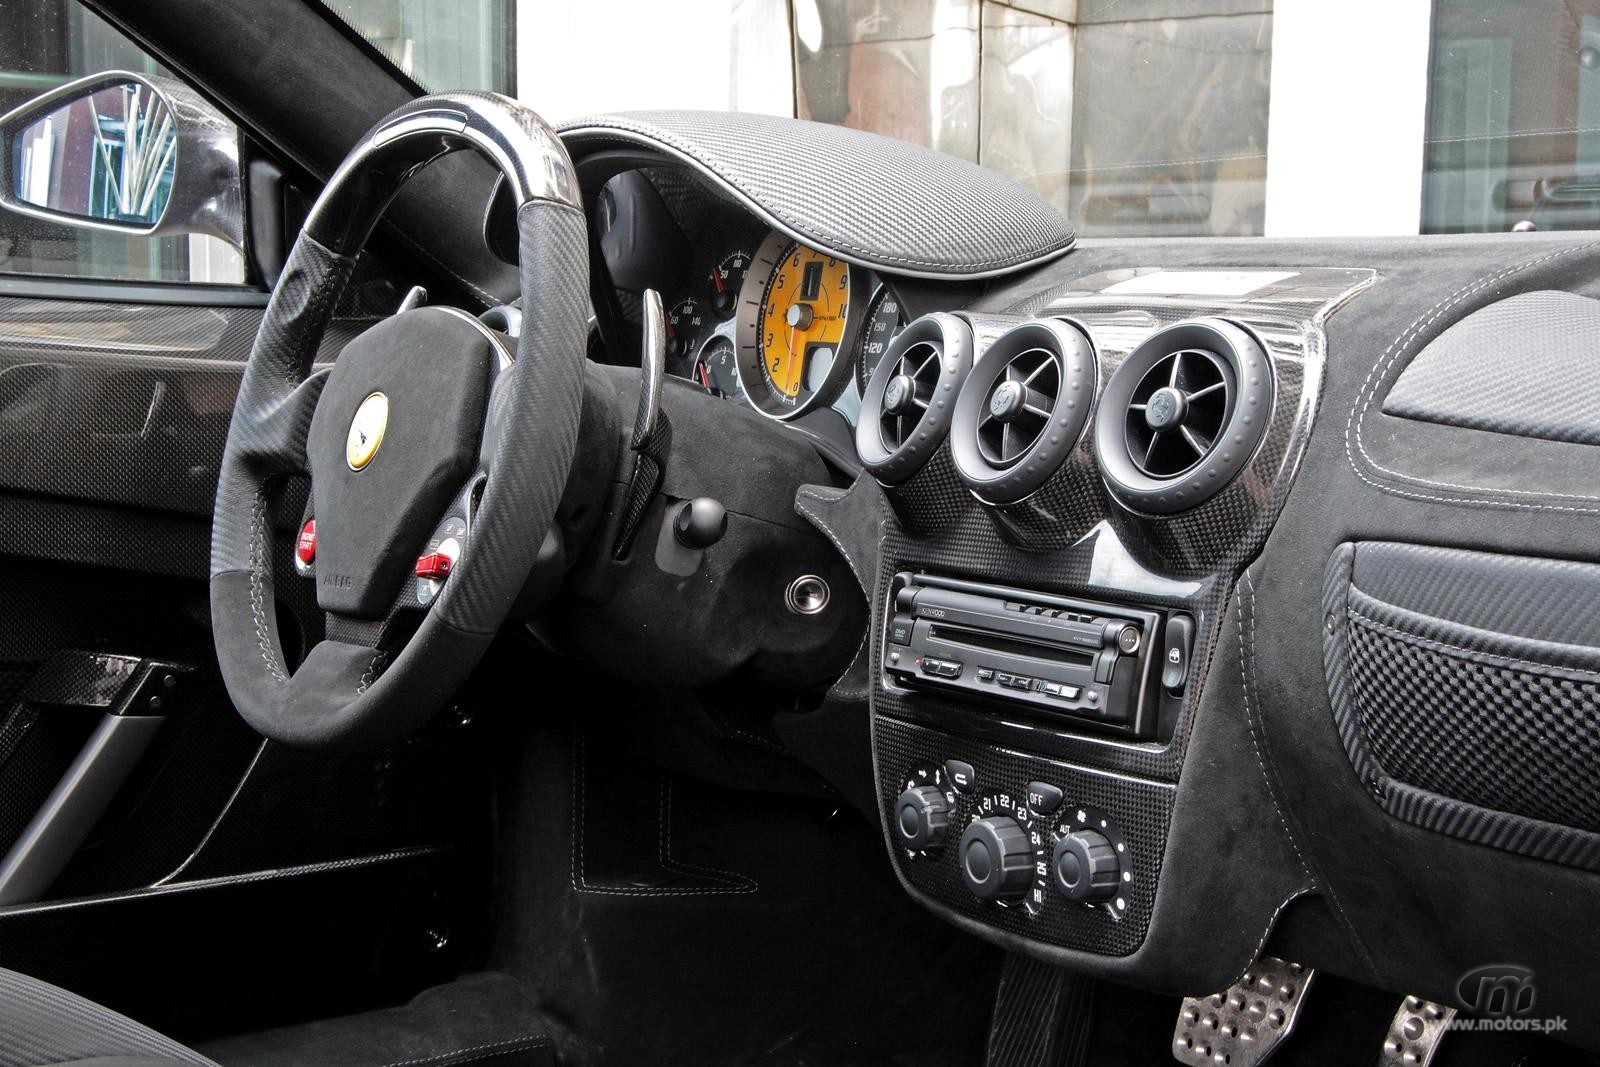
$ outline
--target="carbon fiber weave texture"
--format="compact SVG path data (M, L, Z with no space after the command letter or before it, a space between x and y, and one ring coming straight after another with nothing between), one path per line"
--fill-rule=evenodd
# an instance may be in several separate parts
M962 878L953 847L946 847L939 855L908 860L901 849L892 850L898 868L911 885L956 912L1040 942L1111 956L1131 954L1143 941L1152 915L1174 790L1157 783L1085 772L1065 763L980 743L952 734L879 714L874 716L873 735L879 773L880 813L886 827L895 826L894 808L906 774L918 765L938 764L953 756L970 762L976 770L980 790L997 789L1022 797L1029 781L1044 780L1064 789L1067 805L1087 804L1112 814L1132 853L1134 877L1125 914L1117 921L1101 910L1069 904L1052 893L1042 914L1030 916L1022 908L990 906L975 897ZM962 797L962 807L949 818L952 828L966 825L974 797Z
M1385 414L1504 434L1583 444L1600 444L1600 367L1592 357L1600 342L1600 301L1572 293L1542 290L1515 295L1482 308L1453 324L1416 354L1385 398L1382 408Z
M1379 803L1397 817L1444 833L1530 856L1583 867L1600 866L1600 647L1551 641L1537 634L1562 627L1564 612L1580 620L1565 632L1586 634L1581 616L1593 607L1579 592L1600 580L1600 566L1405 545L1367 543L1342 546L1330 562L1324 588L1326 669L1335 721L1352 765ZM1374 596L1355 583L1367 580L1386 595ZM1508 595L1514 585L1534 592L1530 597ZM1472 574L1495 576L1483 582L1465 580Z
M114 1057L138 1057L140 1062L212 1065L211 1060L126 1017L55 986L8 970L0 970L0 1067L17 1067Z
M543 536L552 523L574 461L582 405L588 283L588 247L583 214L569 207L537 199L524 205L518 213L523 300L529 326L520 336L512 384L499 400L513 416L503 421L491 467L492 473L459 568L434 610L446 623L466 632L494 633L531 570Z
M819 248L860 264L910 275L981 276L1016 269L1057 256L1071 248L1075 237L1065 218L1038 195L989 170L942 153L852 129L770 116L686 111L645 111L589 117L562 124L561 134L575 158L593 147L622 143L659 147L690 161L772 217L772 221Z
M311 364L333 312L337 296L354 268L355 259L332 252L304 234L295 245L265 313L242 380L225 450L217 491L212 543L212 576L232 571L254 571L263 553L257 551L265 504L264 479L301 471L288 460L302 449L315 406L313 397L282 414L311 369ZM263 578L270 585L270 571Z
M1081 1067L1087 1060L1089 1039L1092 1032L1096 985L1092 979L1018 953L1007 953L991 1019L985 1067Z
M233 397L263 314L262 308L122 304L0 296L0 452L8 461L0 467L0 489L52 497L79 506L90 503L125 505L177 515L210 518ZM328 361L369 322L342 318L330 324L317 358ZM35 546L16 523L1 523L0 548L13 551L49 550L50 537Z

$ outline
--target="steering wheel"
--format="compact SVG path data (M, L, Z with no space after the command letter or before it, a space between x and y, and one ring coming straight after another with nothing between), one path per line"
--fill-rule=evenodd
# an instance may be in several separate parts
M588 251L578 183L571 161L553 130L534 111L497 94L461 92L416 98L376 125L339 167L306 219L265 313L237 395L221 468L213 524L210 594L215 643L226 687L245 721L268 739L302 747L362 748L382 745L415 731L441 708L478 662L528 577L556 511L574 461L582 402L588 283ZM408 177L447 153L475 149L497 166L516 205L523 325L513 360L500 339L470 316L444 307L404 310L353 339L330 371L313 373L313 361L340 293L382 211ZM313 577L327 632L292 673L284 654L275 612L270 501L284 478L309 475L314 529ZM432 557L430 574L450 571L419 606L418 557L442 519L459 520L458 552L445 564Z

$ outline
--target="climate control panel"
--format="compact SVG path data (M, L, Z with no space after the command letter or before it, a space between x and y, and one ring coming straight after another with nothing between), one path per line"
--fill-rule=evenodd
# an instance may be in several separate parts
M1022 750L970 732L878 712L872 724L884 834L896 870L912 895L948 918L1002 931L1045 945L1116 957L1135 951L1143 941L1153 913L1176 784Z
M1135 880L1134 853L1110 814L1095 805L1069 796L1067 789L1042 779L1023 783L984 782L970 763L954 758L915 764L901 779L903 787L893 804L893 839L908 863L952 866L974 899L982 904L1038 918L1049 909L1090 908L1111 922L1121 922L1127 913Z

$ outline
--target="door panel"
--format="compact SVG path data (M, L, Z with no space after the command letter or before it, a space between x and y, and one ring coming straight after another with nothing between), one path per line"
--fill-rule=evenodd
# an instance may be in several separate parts
M207 581L212 497L235 391L263 309L257 306L166 305L0 296L0 858L16 846L107 711L62 697L39 698L41 670L53 658L84 651L176 663L193 669L159 711L165 717L153 740L41 898L0 907L0 965L28 971L143 1017L171 1019L174 996L205 1009L192 1015L248 1026L315 994L319 1011L377 996L402 996L441 973L471 937L466 920L488 803L467 714L458 715L398 750L371 756L324 757L266 743L246 727L226 698L212 649ZM277 609L289 644L305 649L322 635L312 586L293 577L279 583ZM290 483L275 503L277 574L290 575L289 538L304 506L305 486ZM249 965L214 973L216 939L237 937L248 924ZM371 320L346 317L330 328L320 359L327 362ZM106 939L113 937L121 981L109 980ZM310 954L312 930L329 948ZM154 987L127 975L161 976Z

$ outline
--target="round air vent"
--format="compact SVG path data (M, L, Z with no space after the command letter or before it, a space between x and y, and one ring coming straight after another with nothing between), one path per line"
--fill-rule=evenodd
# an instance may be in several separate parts
M1057 471L1079 441L1092 408L1097 380L1097 364L1092 346L1079 330L1065 322L1052 319L1023 323L997 338L979 361L957 400L952 428L952 453L960 479L981 499L993 504L1014 503L1036 491Z
M1136 510L1166 514L1189 509L1211 498L1243 470L1262 439L1272 411L1274 392L1271 362L1259 343L1244 330L1223 320L1203 319L1179 323L1154 333L1128 356L1104 388L1094 438L1095 452L1108 487L1117 498Z
M919 471L934 455L946 437L959 388L972 367L973 340L970 328L963 320L947 313L932 313L915 320L897 336L867 383L856 428L857 452L864 466L885 485L898 485Z

